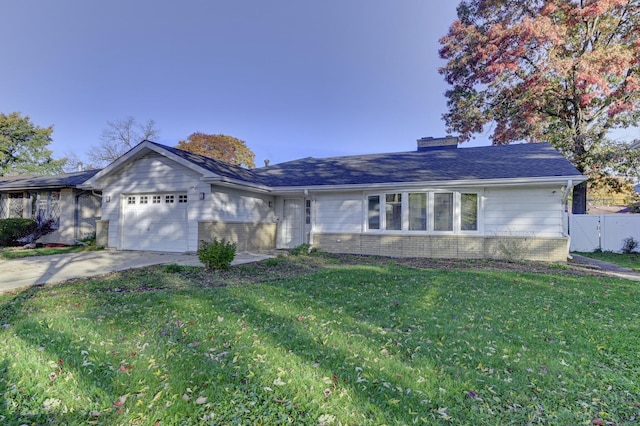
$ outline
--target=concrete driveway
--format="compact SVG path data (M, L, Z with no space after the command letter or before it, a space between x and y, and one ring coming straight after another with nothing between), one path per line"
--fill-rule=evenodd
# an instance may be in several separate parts
M105 250L99 251L32 257L8 260L0 260L0 293L30 286L63 281L74 278L95 276L123 270L161 264L176 264L190 266L202 266L196 254L185 254L157 252L122 251ZM253 253L237 253L232 265L259 261L273 256L265 254Z

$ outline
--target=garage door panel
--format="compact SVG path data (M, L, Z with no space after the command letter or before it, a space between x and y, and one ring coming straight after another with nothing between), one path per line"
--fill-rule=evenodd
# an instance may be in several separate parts
M161 194L132 194L125 197L123 237L123 249L134 250L164 251L183 252L187 250L188 227L187 218L187 199L186 194L174 193L165 193ZM178 202L179 197L182 202Z

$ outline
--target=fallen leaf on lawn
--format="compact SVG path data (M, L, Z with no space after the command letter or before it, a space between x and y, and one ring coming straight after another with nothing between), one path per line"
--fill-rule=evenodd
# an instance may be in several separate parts
M119 398L119 399L115 401L113 405L118 408L122 407L125 403L127 399L127 395L124 395Z
M206 397L201 396L196 399L196 404L201 405L205 403L206 403L207 399L207 397Z

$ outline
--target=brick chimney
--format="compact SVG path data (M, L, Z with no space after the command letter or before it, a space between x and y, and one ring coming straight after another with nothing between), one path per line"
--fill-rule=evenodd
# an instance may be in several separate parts
M458 137L447 135L448 136L436 138L432 137L424 137L417 140L417 151L425 151L433 149L456 149L458 142Z

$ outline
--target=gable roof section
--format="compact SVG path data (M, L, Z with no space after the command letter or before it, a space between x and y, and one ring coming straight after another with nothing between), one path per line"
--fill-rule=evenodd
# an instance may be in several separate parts
M150 141L146 140L140 143L116 160L103 169L93 177L85 182L83 187L98 187L97 182L103 177L120 169L128 162L142 157L150 152L156 152L190 169L202 174L204 182L216 182L241 185L255 187L260 185L260 180L251 170L225 163L221 161L188 152Z
M260 183L260 179L250 170L242 167L233 165L214 159L167 146L152 142L148 142L154 145L198 166L216 175L248 183Z
M15 176L8 179L0 180L0 190L23 190L73 188L77 188L87 180L99 172L101 169L96 169L79 172L67 173L55 175L27 176Z
M362 185L398 183L523 179L538 180L548 178L572 178L579 180L586 180L560 153L547 143L527 143L521 144L485 147L452 149L434 149L423 151L351 156L317 159L311 157L261 168L253 171L262 179L263 183L273 187Z

